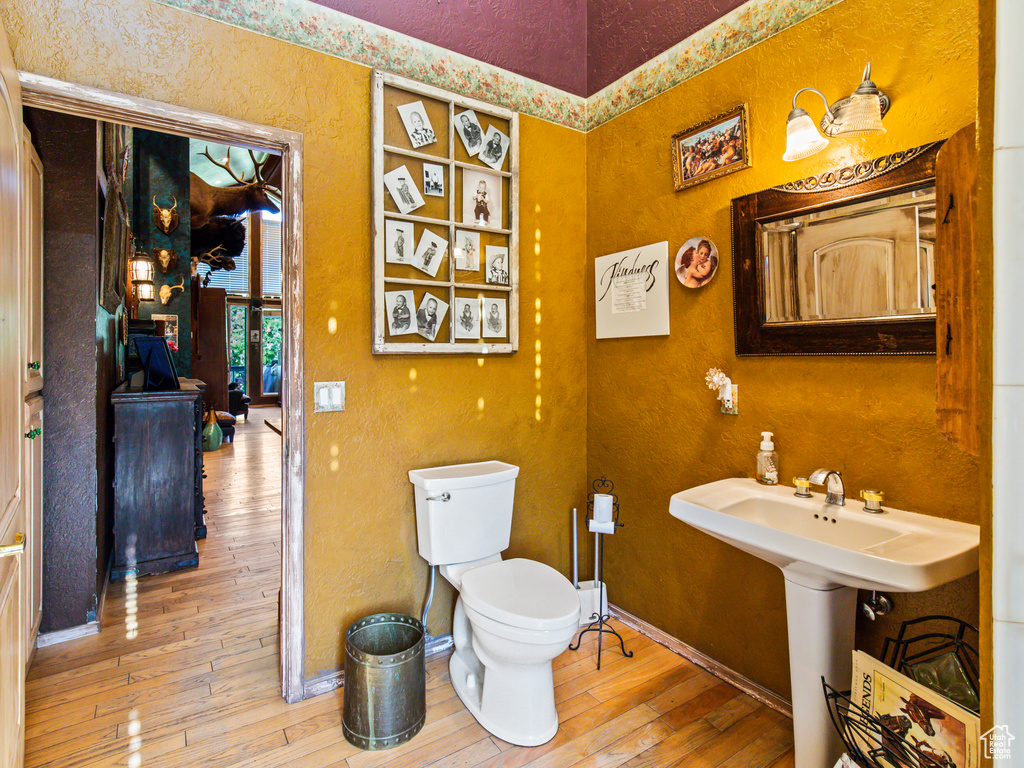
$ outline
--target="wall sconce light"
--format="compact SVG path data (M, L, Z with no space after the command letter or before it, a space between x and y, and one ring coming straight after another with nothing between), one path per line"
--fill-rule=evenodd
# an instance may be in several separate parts
M868 63L865 68L862 81L852 95L830 105L822 92L813 88L802 88L793 96L793 108L787 119L787 144L783 161L793 161L805 158L823 149L830 143L825 136L849 138L882 134L886 132L881 120L888 112L891 102L888 96L878 89L870 77L872 64ZM796 105L796 99L805 91L811 91L818 94L825 105L825 114L821 120L819 133L808 113Z
M135 251L130 266L130 272L132 285L137 301L156 301L156 292L153 280L155 269L154 263L147 253L140 251Z
M140 301L155 301L156 299L154 282L138 282L134 283L137 299Z
M131 263L131 276L132 282L140 283L143 282L152 282L154 275L154 263L147 253L140 251L136 251Z

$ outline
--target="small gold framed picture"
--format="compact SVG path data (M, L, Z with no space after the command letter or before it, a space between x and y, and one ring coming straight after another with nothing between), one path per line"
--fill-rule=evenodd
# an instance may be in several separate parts
M672 136L672 151L674 184L677 191L751 166L748 142L748 129L747 104L742 104L702 123Z

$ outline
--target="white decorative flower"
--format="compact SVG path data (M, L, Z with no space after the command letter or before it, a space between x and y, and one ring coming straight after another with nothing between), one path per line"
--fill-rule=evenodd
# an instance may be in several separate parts
M717 368L711 368L706 375L706 381L710 390L719 390L725 383L727 378L721 370Z

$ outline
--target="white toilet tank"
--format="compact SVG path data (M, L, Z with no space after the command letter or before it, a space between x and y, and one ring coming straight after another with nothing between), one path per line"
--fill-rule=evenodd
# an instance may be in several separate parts
M410 482L414 483L419 554L433 566L468 562L499 554L509 546L517 466L497 461L490 461L409 471Z

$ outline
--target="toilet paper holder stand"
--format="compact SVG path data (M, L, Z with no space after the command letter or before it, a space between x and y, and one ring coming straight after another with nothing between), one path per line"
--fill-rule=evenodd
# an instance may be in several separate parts
M615 529L625 525L619 522L619 505L617 495L613 493L614 483L603 476L592 483L593 490L588 494L587 509L587 518L588 530L595 534L594 583L600 591L597 603L598 610L590 616L594 620L579 633L574 644L569 645L569 650L579 650L584 635L589 632L596 632L598 637L597 670L601 668L602 639L605 634L613 635L619 642L623 655L628 658L632 658L634 653L626 651L623 638L610 624L610 614L602 612L606 603L603 595L605 588L603 577L603 558L604 552L602 536L613 534ZM574 583L578 585L577 578L576 514L574 509L573 526Z

